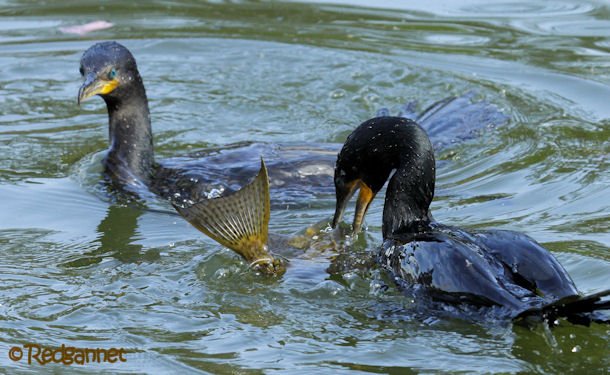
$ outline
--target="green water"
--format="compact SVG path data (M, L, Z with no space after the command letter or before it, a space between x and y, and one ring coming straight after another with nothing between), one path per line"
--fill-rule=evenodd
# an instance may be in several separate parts
M39 372L42 366L8 359L9 348L31 342L49 346L125 348L127 363L76 365L45 365L46 371L84 373L101 370L129 373L431 373L609 373L610 331L607 326L580 327L563 322L551 332L506 324L477 324L458 320L413 318L402 313L409 302L391 286L386 292L377 288L384 278L378 270L327 270L336 252L314 246L295 259L282 279L270 283L250 274L237 257L165 211L172 209L163 202L151 202L153 209L113 204L99 187L101 152L107 147L107 114L100 98L76 106L79 56L95 41L111 39L123 42L136 56L150 99L157 157L162 158L238 141L285 142L343 142L351 130L383 105L395 113L405 101L418 100L421 108L445 97L469 92L498 106L511 119L505 127L442 151L433 212L439 221L471 228L492 227L526 232L552 250L585 294L610 288L610 212L608 158L610 151L610 6L595 1L493 2L472 0L448 2L340 0L322 3L272 2L153 2L138 6L117 2L55 2L0 1L0 364L2 372ZM323 196L294 208L273 211L270 231L292 235L333 214L333 196ZM367 216L368 231L358 251L365 253L380 243L382 199L377 199ZM80 37L59 32L59 28L102 19L115 26Z

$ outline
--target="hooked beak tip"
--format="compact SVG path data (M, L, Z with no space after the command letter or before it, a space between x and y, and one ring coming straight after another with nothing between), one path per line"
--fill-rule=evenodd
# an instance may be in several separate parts
M88 87L88 83L86 81L79 89L77 99L77 105L80 106L83 101L86 100L86 96L85 92L87 87Z
M336 184L336 208L331 227L334 229L338 226L341 221L347 205L349 201L353 195L355 191L359 186L360 180L355 180L343 185L340 189Z
M98 93L99 89L99 82L96 77L94 73L89 73L84 77L85 79L78 91L77 104L80 106L82 102L83 102L90 97Z
M331 227L332 229L336 229L340 222L342 218L344 210L344 204L338 204L334 215L331 223Z

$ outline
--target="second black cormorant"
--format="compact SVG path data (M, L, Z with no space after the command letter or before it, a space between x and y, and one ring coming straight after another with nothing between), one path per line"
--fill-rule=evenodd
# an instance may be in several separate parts
M406 290L424 291L433 301L474 306L497 306L501 316L513 318L532 315L563 316L575 319L596 310L610 308L609 303L600 299L610 291L582 297L567 272L549 251L525 234L503 230L491 230L472 232L434 221L429 208L434 196L435 182L435 160L433 147L426 133L416 122L396 117L379 117L364 122L350 134L337 158L334 179L336 191L336 208L332 226L336 227L340 221L350 197L359 189L353 225L354 233L359 231L370 203L388 180L383 211L382 232L384 241L376 256L378 263L391 273L398 286Z

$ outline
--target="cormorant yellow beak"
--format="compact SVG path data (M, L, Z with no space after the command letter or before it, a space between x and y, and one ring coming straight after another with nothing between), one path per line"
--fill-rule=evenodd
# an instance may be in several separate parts
M347 204L357 189L361 189L360 190L356 205L356 209L353 224L353 233L356 234L360 231L364 217L372 200L375 196L375 194L369 186L360 179L357 179L348 183L344 184L341 188L337 187L336 196L336 209L332 224L332 227L335 228L341 220Z
M361 181L359 195L357 200L356 207L353 224L353 233L356 234L360 232L363 221L370 204L375 196L375 194L369 186L365 183Z
M98 77L93 73L89 73L85 78L85 80L79 90L77 102L79 104L90 97L96 95L104 95L109 93L116 89L119 83L119 81L115 78L108 80L103 79Z

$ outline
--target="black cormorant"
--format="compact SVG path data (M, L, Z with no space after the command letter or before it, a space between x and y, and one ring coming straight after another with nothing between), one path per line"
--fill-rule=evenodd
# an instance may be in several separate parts
M610 291L583 298L566 271L550 252L526 235L507 230L491 230L471 232L436 222L428 209L433 199L435 186L435 160L433 147L425 131L414 121L397 117L377 117L364 122L350 134L338 156L335 169L336 209L332 226L337 226L352 195L359 189L353 225L354 233L359 231L370 203L388 180L383 211L382 233L384 241L376 256L378 263L392 274L398 286L406 290L424 289L426 294L436 301L479 306L499 306L503 316L514 318L542 312L553 316L562 315L570 317L610 306L599 299Z
M262 271L272 273L282 273L282 263L269 254L266 247L270 205L269 184L266 167L262 161L258 176L244 186L253 173L243 173L236 176L225 170L226 182L220 172L221 167L191 160L154 161L153 142L149 109L145 89L134 58L127 48L115 42L103 42L90 47L81 58L80 71L85 80L78 93L78 103L94 95L100 95L104 100L108 109L110 146L104 161L105 173L114 188L142 198L151 192L169 200L178 212L197 228L222 244L234 250ZM242 157L248 155L247 164L256 165L254 161L260 157L258 150L250 145L236 154ZM285 174L298 167L298 160L292 164L284 161ZM324 164L324 159L331 159L324 153L312 153L311 158L318 157L317 161ZM238 191L231 191L231 181L237 181ZM218 183L224 188L218 190ZM281 168L275 168L281 173Z

